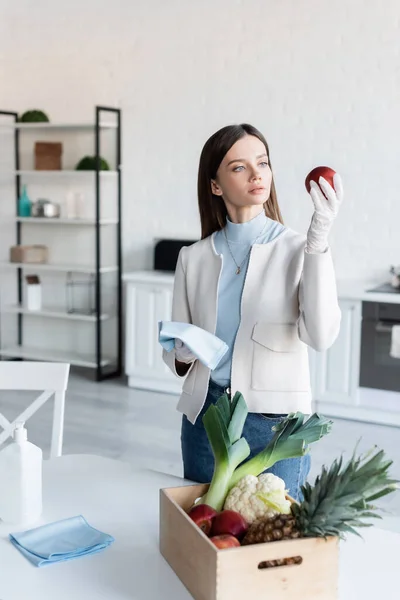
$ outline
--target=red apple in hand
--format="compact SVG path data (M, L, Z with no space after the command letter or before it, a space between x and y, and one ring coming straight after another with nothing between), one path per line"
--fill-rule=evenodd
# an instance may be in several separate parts
M313 181L319 185L319 177L323 177L334 189L333 178L336 173L333 169L325 166L320 166L313 169L307 176L305 181L305 185L308 192L310 192L311 187L309 182Z
M232 510L224 510L218 514L213 521L211 533L212 536L223 534L229 534L240 540L248 530L248 523L239 512Z
M213 520L216 516L218 514L216 510L208 505L204 504L198 504L191 508L188 515L207 536L210 532Z
M210 541L219 549L223 549L235 547L239 547L240 543L237 538L231 535L226 534L216 535L217 536L210 537Z

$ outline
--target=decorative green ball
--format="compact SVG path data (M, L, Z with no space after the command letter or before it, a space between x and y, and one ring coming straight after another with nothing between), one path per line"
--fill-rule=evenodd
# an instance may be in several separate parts
M22 122L28 123L33 122L49 122L49 119L47 115L42 111L37 109L32 109L34 110L29 110L25 112L19 117L19 121Z
M85 156L80 160L76 166L76 170L96 170L96 156ZM100 157L100 170L106 170L106 171L110 170L109 166L106 160Z

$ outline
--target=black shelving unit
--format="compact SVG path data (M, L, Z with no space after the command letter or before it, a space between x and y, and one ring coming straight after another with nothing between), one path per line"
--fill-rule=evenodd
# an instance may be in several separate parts
M95 218L93 224L95 228L95 253L93 271L95 275L95 312L93 319L95 325L94 344L94 357L93 364L86 364L86 360L69 360L67 354L61 362L69 362L73 365L94 368L96 381L102 381L107 378L119 376L122 372L122 229L121 224L122 202L122 179L121 175L122 145L122 116L121 109L107 106L95 106L95 121L93 125L94 137L95 177ZM104 321L102 317L102 277L108 275L107 269L102 270L101 259L102 223L101 216L101 134L104 113L114 115L115 123L115 173L117 181L116 194L116 220L113 224L116 228L116 264L113 270L116 274L116 284L115 288L116 298L116 332L116 349L115 356L104 358L103 353L103 344L104 336L103 331ZM0 334L0 360L8 359L53 360L45 351L32 352L24 350L24 316L26 312L17 308L17 345L15 349L2 347ZM21 193L20 154L20 138L23 128L18 120L18 113L0 110L0 117L9 118L14 129L14 146L15 192L16 198L15 213L18 217L18 203ZM23 275L24 267L17 266L16 277L18 305L22 310L23 304ZM28 126L28 128L41 130L67 127L75 127L79 130L81 125L44 123L36 123ZM16 218L15 233L16 245L22 244L23 238L23 223ZM32 269L32 263L26 266ZM86 129L88 125L82 125ZM56 265L54 271L58 270Z

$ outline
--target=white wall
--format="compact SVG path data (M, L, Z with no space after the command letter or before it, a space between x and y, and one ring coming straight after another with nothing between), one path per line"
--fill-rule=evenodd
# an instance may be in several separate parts
M327 164L342 173L347 199L331 237L338 277L385 276L390 263L400 263L398 178L400 107L400 3L396 0L353 0L347 3L339 0L240 0L207 0L187 2L183 0L75 0L53 2L42 0L0 1L0 108L21 111L35 106L47 111L52 120L91 120L94 104L119 104L123 110L124 136L124 250L125 270L151 266L153 239L160 237L196 238L199 234L196 193L197 164L202 144L218 128L232 122L248 121L263 131L269 141L279 197L286 224L305 233L311 214L311 203L302 184L308 171L318 164Z

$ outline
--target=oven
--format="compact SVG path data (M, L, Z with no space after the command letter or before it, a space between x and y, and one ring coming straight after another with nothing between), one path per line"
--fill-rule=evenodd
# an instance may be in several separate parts
M366 301L362 303L362 322L361 345L360 376L360 386L393 391L400 391L400 360L390 356L392 326L400 324L400 304L396 304Z

